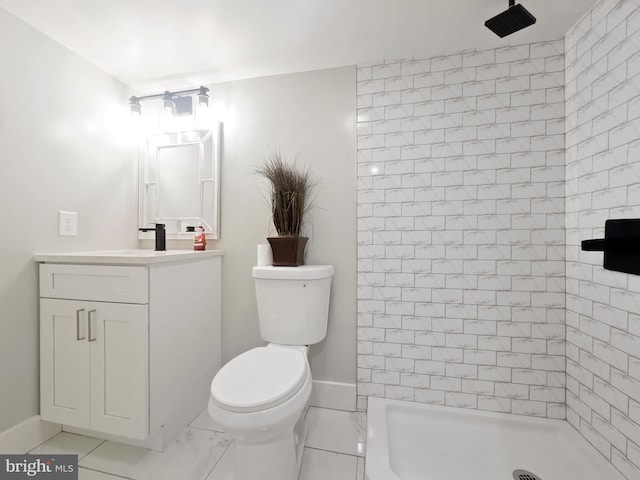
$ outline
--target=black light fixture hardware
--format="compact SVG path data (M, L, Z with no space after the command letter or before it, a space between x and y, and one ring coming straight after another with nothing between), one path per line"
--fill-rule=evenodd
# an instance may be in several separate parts
M198 106L208 107L209 95L206 93L210 90L207 87L201 86L200 87L173 92L167 91L162 93L142 96L131 96L129 99L130 112L135 115L140 115L142 110L140 102L148 100L161 99L163 104L163 109L177 116L190 115L193 113L193 100L192 95L197 93L198 101Z
M585 240L581 242L581 249L584 251L604 251L603 267L609 270L639 275L640 273L640 219L621 219L611 220L605 222L605 239L597 239Z
M515 5L515 0L509 0L509 8L505 11L493 17L485 22L485 26L502 38L534 24L536 23L536 18L524 7L521 4Z

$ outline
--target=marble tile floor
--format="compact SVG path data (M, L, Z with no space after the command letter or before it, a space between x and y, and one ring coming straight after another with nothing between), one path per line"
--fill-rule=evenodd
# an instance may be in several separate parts
M77 454L79 458L79 480L233 480L233 443L227 434L215 430L205 409L164 451L160 452L66 432L62 432L28 453L57 454ZM366 414L359 412L350 412L312 407L307 412L308 435L299 480L364 480L364 460L366 436Z

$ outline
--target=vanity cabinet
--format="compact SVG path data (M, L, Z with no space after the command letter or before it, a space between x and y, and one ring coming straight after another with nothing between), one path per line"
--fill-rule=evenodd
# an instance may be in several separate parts
M148 430L148 325L148 306L119 303L95 302L43 298L40 303L41 315L41 367L42 371L41 394L41 415L43 419L70 426L80 427L140 439L146 438Z
M212 251L199 255L152 255L147 252L143 258L111 255L84 257L80 254L38 255L36 259L49 259L40 265L40 289L41 419L62 424L65 430L92 435L160 450L206 407L211 380L221 365L221 313L220 296L221 252ZM79 259L96 263L71 263Z

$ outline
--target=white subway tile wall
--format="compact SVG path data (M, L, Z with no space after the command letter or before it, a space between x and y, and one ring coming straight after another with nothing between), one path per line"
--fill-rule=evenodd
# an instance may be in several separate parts
M602 269L603 253L580 251L580 240L603 237L606 218L640 218L640 75L640 2L636 0L605 0L597 3L565 37L566 60L566 249L567 407L567 420L629 480L640 478L640 293L640 277Z
M580 240L602 237L607 218L640 218L640 0L599 0L562 40L481 51L469 51L435 58L391 60L361 66L358 70L358 409L366 409L368 395L567 420L629 480L640 478L640 277L602 269L602 253L580 251Z
M564 40L461 53L434 58L380 62L358 68L358 381L359 409L366 409L366 397L373 396L553 418L565 419L565 249ZM620 117L618 113L600 119L601 130ZM616 193L601 201L615 202ZM604 151L597 141L590 149Z

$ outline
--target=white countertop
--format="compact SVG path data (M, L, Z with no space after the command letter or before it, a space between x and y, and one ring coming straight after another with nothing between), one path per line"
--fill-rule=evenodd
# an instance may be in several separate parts
M34 260L38 262L51 263L90 264L135 265L147 265L170 262L191 260L204 257L223 256L223 250L207 250L203 251L185 250L178 250L156 251L149 249L129 249L127 250L95 251L79 252L55 253L38 253L34 255Z

